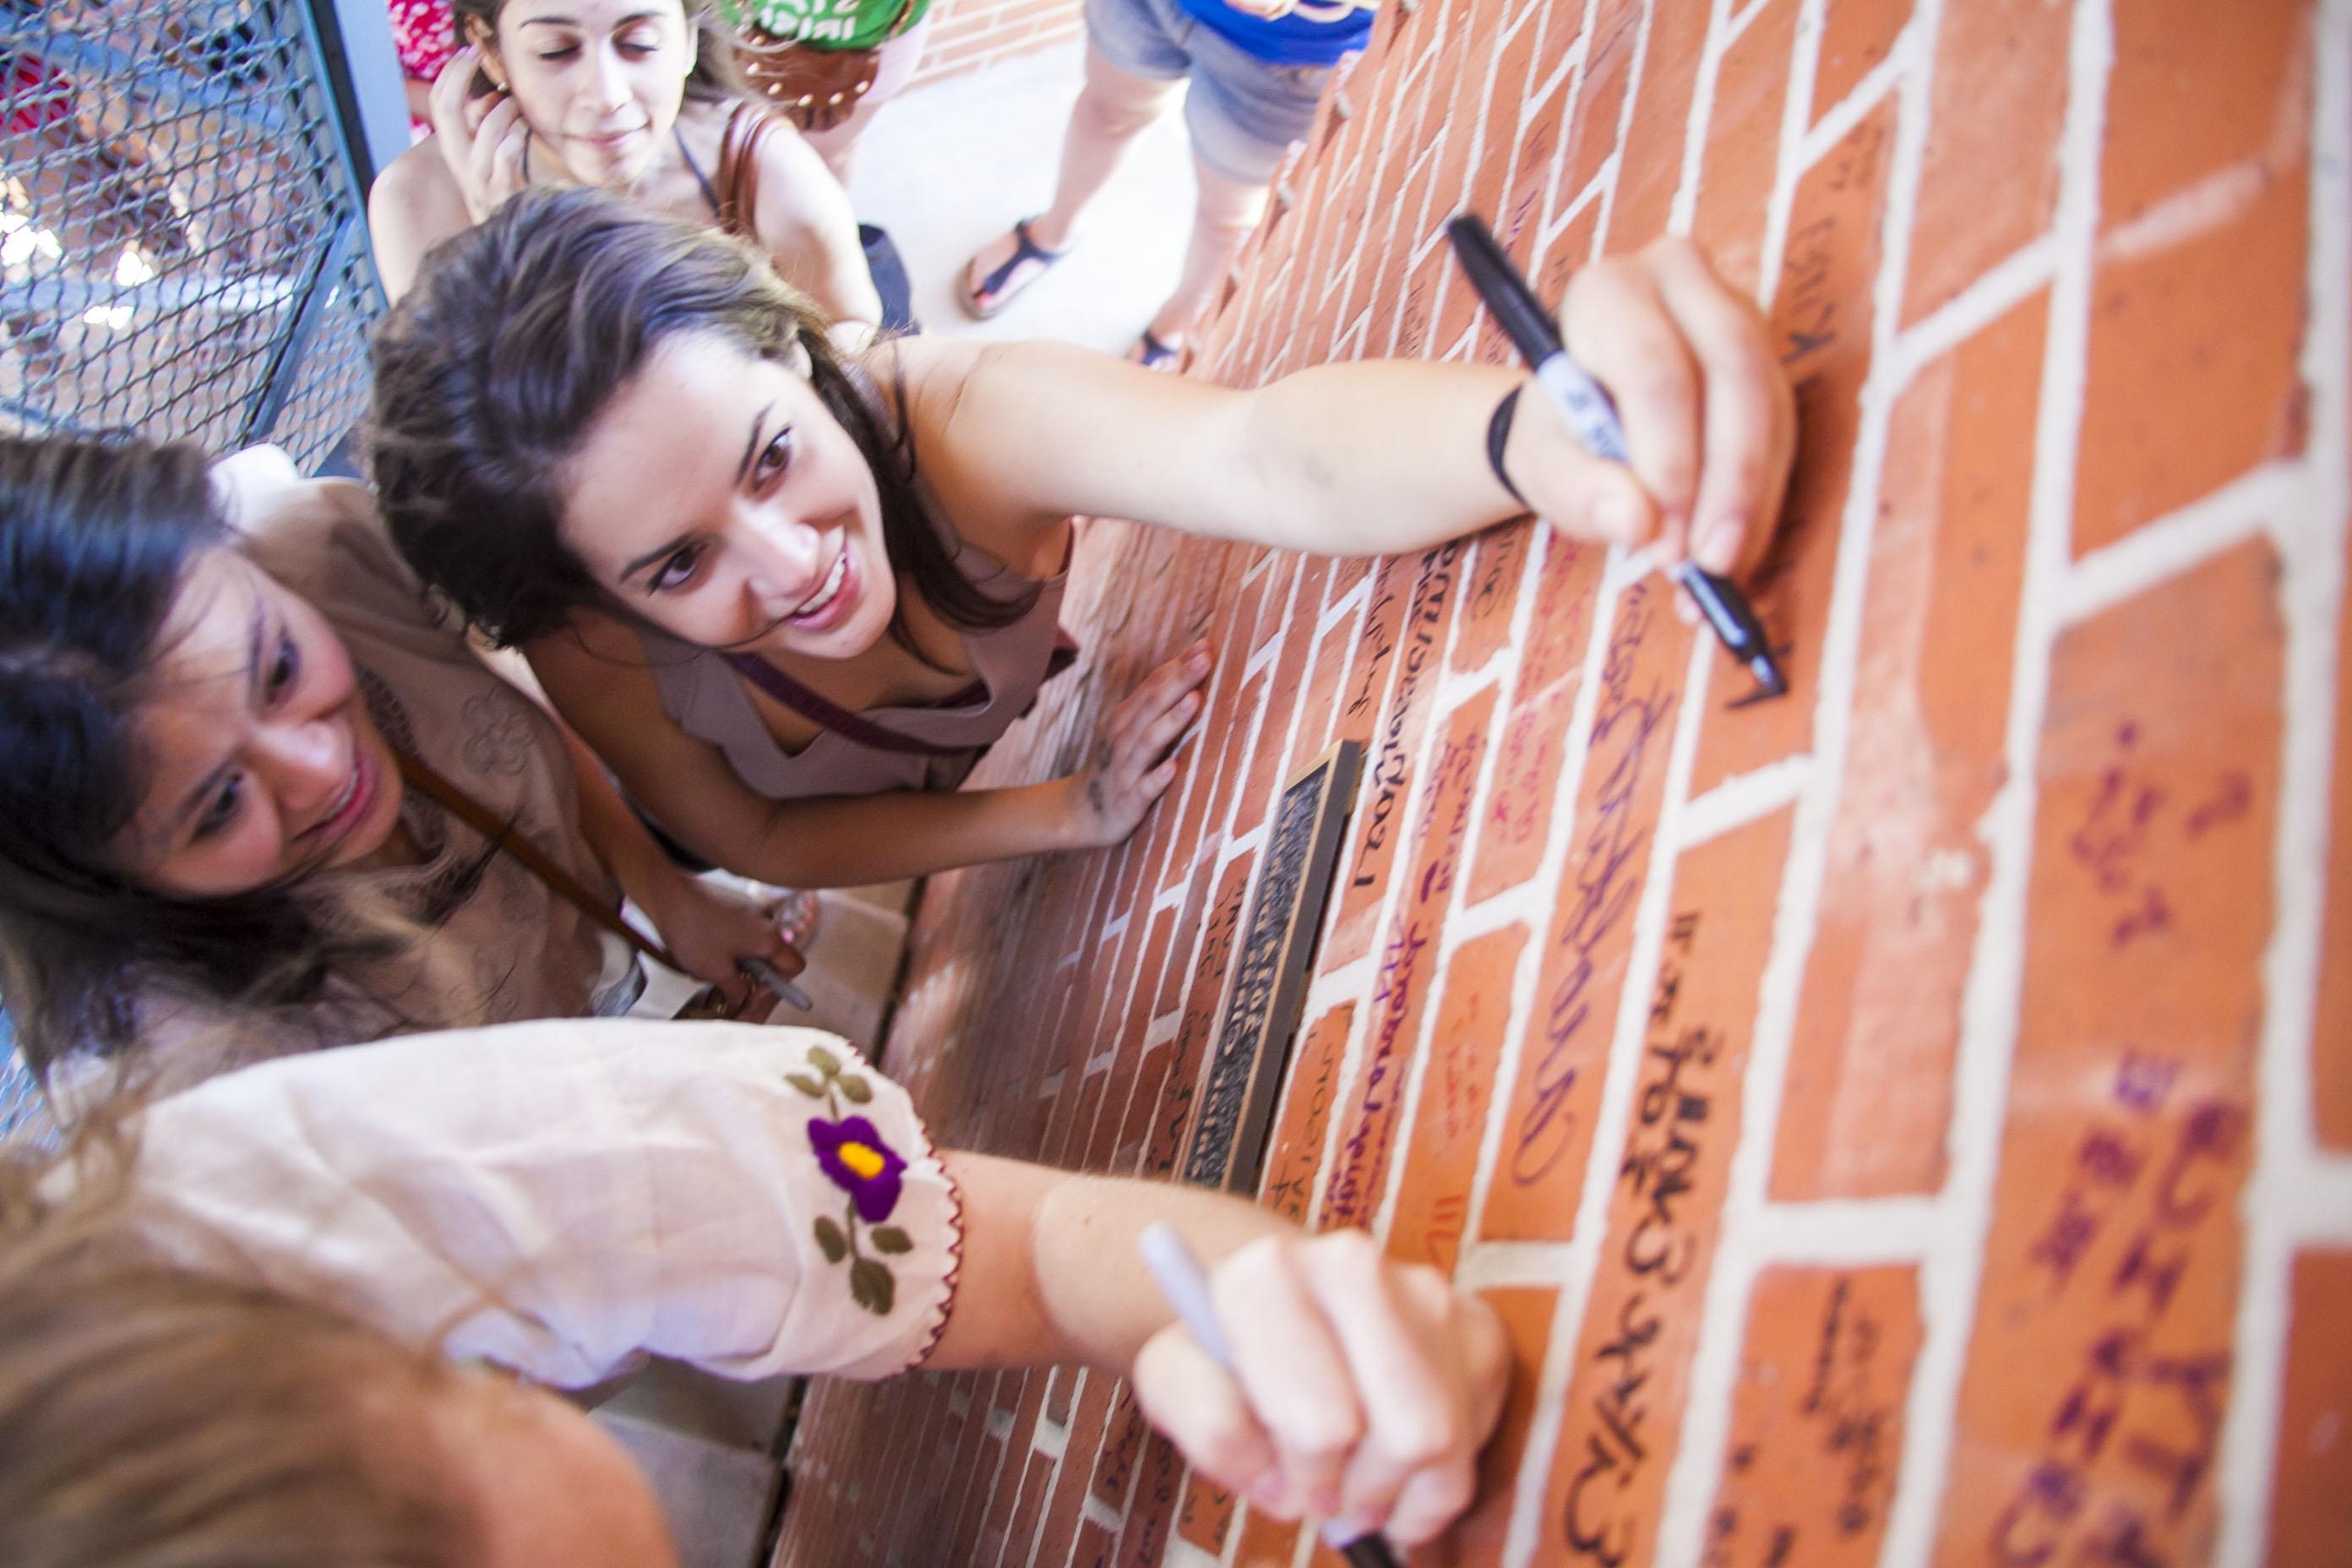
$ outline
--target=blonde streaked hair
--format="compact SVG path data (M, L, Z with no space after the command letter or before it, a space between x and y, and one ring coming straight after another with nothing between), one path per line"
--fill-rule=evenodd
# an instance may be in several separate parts
M0 1563L21 1568L457 1568L479 1562L480 1533L471 1496L437 1447L432 1414L463 1374L428 1349L404 1345L334 1312L178 1265L130 1225L125 1193L131 1144L119 1115L92 1117L61 1155L16 1152L0 1163Z

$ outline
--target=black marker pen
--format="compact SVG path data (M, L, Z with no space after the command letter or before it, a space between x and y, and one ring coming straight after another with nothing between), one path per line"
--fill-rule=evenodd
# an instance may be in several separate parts
M1625 464L1631 458L1622 428L1609 395L1569 354L1550 317L1482 219L1465 212L1448 220L1446 230L1467 276L1499 324L1532 368L1533 378L1564 416L1580 443L1595 456ZM1742 593L1728 579L1710 574L1685 558L1668 574L1689 592L1725 647L1756 678L1762 695L1782 696L1789 686L1772 654L1763 626Z

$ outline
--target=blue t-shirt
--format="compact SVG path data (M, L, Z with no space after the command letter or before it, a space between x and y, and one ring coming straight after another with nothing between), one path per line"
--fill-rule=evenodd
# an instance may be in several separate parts
M1272 20L1246 13L1219 0L1177 0L1184 12L1253 56L1277 66L1330 66L1348 53L1362 50L1369 40L1375 16L1370 5L1356 0L1300 0L1293 11Z

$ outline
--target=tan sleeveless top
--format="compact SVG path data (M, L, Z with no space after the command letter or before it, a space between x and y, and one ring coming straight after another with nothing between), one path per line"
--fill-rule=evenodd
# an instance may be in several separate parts
M1035 583L1038 591L1030 610L1007 626L962 632L975 679L967 692L940 705L877 707L854 717L922 746L904 749L878 746L828 726L798 752L787 752L768 729L735 662L757 656L730 655L689 644L648 627L639 631L666 711L682 730L719 748L740 780L764 797L780 800L906 790L947 790L958 787L984 750L1032 706L1043 682L1056 668L1056 650L1070 648L1057 625L1068 569L1049 578L1026 577L974 544L956 541L957 560L979 588L1009 597Z

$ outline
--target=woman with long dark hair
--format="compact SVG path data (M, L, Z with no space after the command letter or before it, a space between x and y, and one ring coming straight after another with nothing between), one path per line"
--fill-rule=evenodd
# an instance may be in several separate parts
M1175 775L1166 752L1197 711L1206 649L1183 650L1113 712L1100 742L1071 777L1016 788L958 791L975 755L1028 706L1054 663L1056 608L1080 514L1116 517L1281 548L1362 554L1412 551L1534 510L1571 531L1735 569L1768 542L1792 451L1793 405L1753 309L1679 240L1581 274L1564 314L1570 340L1621 401L1634 466L1592 459L1519 372L1473 364L1371 363L1318 367L1248 392L1175 380L1065 345L901 339L861 363L836 354L820 317L746 247L583 191L531 193L443 252L377 334L373 466L391 533L410 562L495 640L523 647L551 700L655 820L700 855L747 875L803 887L864 881L1124 838Z
M659 852L551 716L483 663L398 561L359 486L302 481L280 453L257 448L215 468L194 447L0 439L0 986L28 1061L45 1073L71 1058L126 1058L164 1088L258 1057L415 1029L625 1008L640 983L633 952L611 924L624 889L654 918L681 963L710 980L729 979L744 955L799 967L763 909L683 876Z

